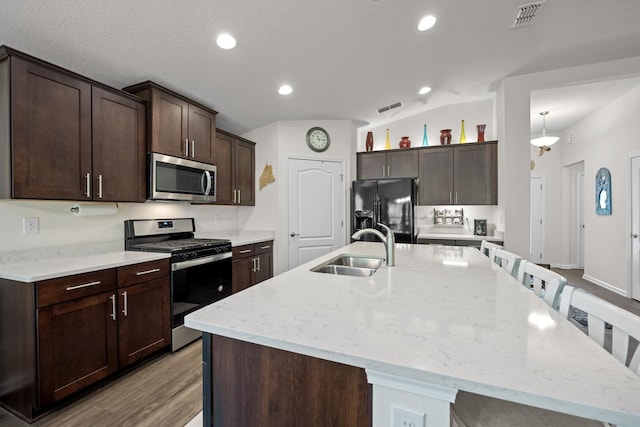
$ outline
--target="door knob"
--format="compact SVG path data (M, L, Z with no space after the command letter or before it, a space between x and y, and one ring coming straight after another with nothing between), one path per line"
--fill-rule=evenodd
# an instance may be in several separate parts
M299 236L299 233L291 232L290 235L292 237Z
M638 238L638 234L636 233L632 233L631 236L633 238Z

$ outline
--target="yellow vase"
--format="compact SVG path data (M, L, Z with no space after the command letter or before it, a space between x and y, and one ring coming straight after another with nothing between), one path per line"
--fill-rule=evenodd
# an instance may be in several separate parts
M459 141L459 143L466 143L466 139L464 123L464 118L461 122L461 131Z
M385 149L391 149L390 139L389 130L390 129L386 129L386 134Z

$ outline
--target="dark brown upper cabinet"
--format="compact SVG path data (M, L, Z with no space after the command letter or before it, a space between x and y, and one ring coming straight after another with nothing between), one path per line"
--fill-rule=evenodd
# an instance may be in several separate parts
M145 128L145 103L134 96L92 81L69 71L6 47L0 47L0 150L3 154L0 167L0 197L27 199L118 201L145 201L146 195Z
M209 163L214 163L214 149L216 129L215 124L215 117L217 112L166 88L152 82L149 81L124 88L124 90L149 101L149 140L148 151Z
M216 143L214 149L214 162L217 166L217 189L216 204L255 205L255 143L222 130L218 129L216 135Z
M409 178L414 178L418 176L418 150L412 149L402 149L397 150L357 153L357 179L361 180L372 179Z
M431 147L419 150L419 205L497 205L497 142L483 142Z

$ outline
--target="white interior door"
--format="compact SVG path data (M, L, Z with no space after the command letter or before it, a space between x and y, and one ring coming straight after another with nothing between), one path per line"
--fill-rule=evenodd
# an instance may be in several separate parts
M577 250L576 268L584 268L584 192L584 173L577 173L576 191L576 218L577 228L576 232L577 240L576 244Z
M631 191L631 218L630 237L631 241L630 246L631 284L631 297L640 301L640 211L640 156L632 158L631 163L631 183L630 187Z
M529 260L533 262L542 262L544 255L544 177L531 177L530 202L531 213L530 238L531 245L530 248L530 256Z
M343 168L342 162L317 160L297 159L289 159L289 215L288 219L289 239L289 269L290 269L344 246L344 214L343 201L344 197Z

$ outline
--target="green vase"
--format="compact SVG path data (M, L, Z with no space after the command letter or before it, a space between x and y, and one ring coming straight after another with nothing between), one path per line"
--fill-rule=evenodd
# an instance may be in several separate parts
M427 130L427 126L428 125L424 124L423 135L422 146L428 146Z

